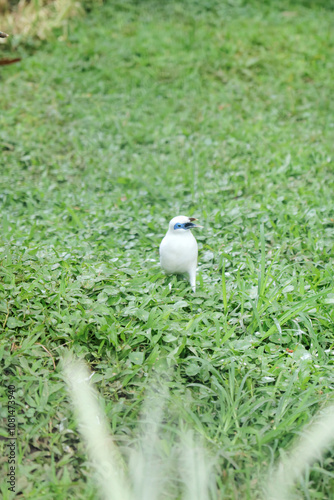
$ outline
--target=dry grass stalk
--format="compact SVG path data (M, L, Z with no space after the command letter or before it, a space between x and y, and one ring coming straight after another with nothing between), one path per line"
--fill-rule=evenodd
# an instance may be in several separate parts
M21 0L16 6L12 6L8 0L0 0L0 23L1 27L11 34L24 37L33 36L42 40L46 39L55 28L65 28L69 19L83 14L84 10L79 0L55 0L51 1L41 0L36 0L32 2Z

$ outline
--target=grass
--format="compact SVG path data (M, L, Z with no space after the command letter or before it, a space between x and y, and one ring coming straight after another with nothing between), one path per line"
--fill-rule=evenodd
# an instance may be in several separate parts
M3 327L0 343L2 376L1 417L6 419L7 383L16 385L18 452L17 498L97 498L98 493L77 429L58 360L70 349L90 365L110 427L122 452L141 446L138 422L153 375L164 379L168 390L161 447L166 460L172 458L179 434L191 430L200 436L216 464L217 499L256 499L264 495L266 471L289 449L317 411L333 400L333 245L334 223L333 194L333 6L331 2L185 1L158 2L129 0L97 6L87 17L72 22L66 38L41 45L35 53L25 46L12 47L13 55L22 57L22 63L1 69L1 254L0 322ZM205 227L196 233L200 249L198 291L193 295L187 281L173 279L171 292L159 267L158 247L170 219L177 214L196 215ZM333 454L327 453L301 476L292 495L314 500L333 497ZM3 482L1 491L4 498L11 498Z

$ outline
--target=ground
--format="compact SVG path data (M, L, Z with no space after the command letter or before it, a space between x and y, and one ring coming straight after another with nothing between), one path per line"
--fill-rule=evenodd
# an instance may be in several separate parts
M333 2L285 1L124 1L97 5L89 14L72 22L66 35L56 32L53 39L38 46L17 46L12 52L21 56L22 62L1 68L0 120L1 158L1 257L0 318L3 329L0 342L2 419L7 416L8 383L15 386L18 434L17 457L17 491L23 499L96 498L96 490L63 381L59 359L69 350L85 359L90 367L118 444L136 443L138 414L153 377L166 373L169 393L165 419L170 423L168 443L173 441L179 424L201 435L215 462L219 499L260 499L267 469L293 442L314 414L333 398L333 270L334 209L333 204L334 82L333 73L334 19ZM204 228L196 233L199 246L198 291L193 295L186 280L165 277L159 267L158 248L170 219L179 214L197 217ZM332 498L334 490L332 453L307 471L295 490L308 499ZM4 498L10 498L4 481L0 487Z

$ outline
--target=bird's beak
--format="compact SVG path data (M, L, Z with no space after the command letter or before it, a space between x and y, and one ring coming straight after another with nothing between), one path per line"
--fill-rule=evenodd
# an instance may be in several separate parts
M193 221L197 221L199 219L193 218L189 218L190 222L191 220L191 226L189 223L189 228L203 228L203 226L195 224L193 224Z

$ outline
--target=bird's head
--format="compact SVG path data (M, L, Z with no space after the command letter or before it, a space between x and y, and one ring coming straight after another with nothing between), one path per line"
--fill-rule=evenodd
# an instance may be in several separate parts
M194 225L194 221L197 221L197 219L191 217L181 216L177 216L172 219L169 224L169 231L185 231L194 228L198 228L203 227L195 224Z

